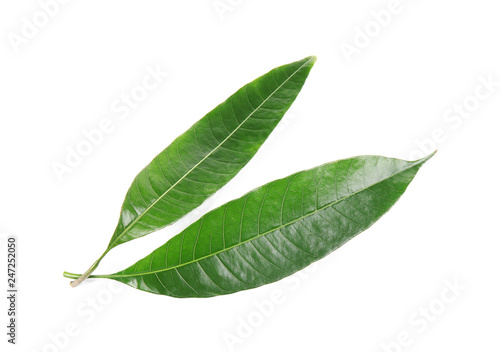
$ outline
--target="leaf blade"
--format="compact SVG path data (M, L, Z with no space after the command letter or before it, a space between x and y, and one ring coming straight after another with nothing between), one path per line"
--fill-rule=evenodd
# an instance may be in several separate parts
M264 185L208 213L146 257L127 269L112 275L96 276L113 279L144 291L176 297L209 297L257 287L286 277L330 253L361 232L367 229L389 210L404 192L418 170L431 156L414 162L372 156L361 156L322 165Z
M308 57L302 60L276 68L241 88L224 102L211 111L178 138L137 175L127 193L117 226L108 246L108 250L118 245L143 236L169 225L176 221L198 206L235 176L247 162L251 159L291 105L300 91L316 59L315 57Z

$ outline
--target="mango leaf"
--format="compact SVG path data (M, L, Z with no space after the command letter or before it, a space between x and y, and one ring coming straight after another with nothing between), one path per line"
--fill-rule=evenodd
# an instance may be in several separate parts
M287 111L299 93L316 59L312 56L299 61L276 68L241 88L224 102L211 111L175 140L135 177L126 195L117 227L105 252L82 277L72 283L73 288L85 279L97 266L107 252L118 245L146 235L171 224L197 207L234 177L251 159Z
M391 208L404 192L419 169L431 156L412 162L376 156L361 156L325 164L267 184L208 213L147 256L126 269L111 275L98 275L90 277L113 279L147 292L177 297L211 297L253 288L279 280L303 268L333 251L369 227Z

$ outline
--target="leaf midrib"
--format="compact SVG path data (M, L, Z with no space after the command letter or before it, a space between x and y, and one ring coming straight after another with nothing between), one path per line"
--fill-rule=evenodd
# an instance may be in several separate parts
M188 265L219 254L264 236L275 231L279 230L317 213L346 199L364 191L412 168L428 160L428 158L424 158L419 160L410 166L399 171L364 188L325 205L308 214L302 216L294 220L258 235L247 240L202 257L171 267L147 272L128 274L122 275L124 274L98 275L93 277L108 278L130 277L148 275L175 269Z
M305 62L296 70L285 80L270 94L264 99L262 103L258 106L236 127L226 138L201 160L195 165L187 172L148 207L124 229L108 247L108 248L112 248L118 240L130 230L142 217L145 214L154 206L168 193L178 184L183 180L194 170L203 162L222 146L233 134L237 132L242 125L246 123L249 118L259 109L285 84L298 72L307 64L315 58L311 57Z

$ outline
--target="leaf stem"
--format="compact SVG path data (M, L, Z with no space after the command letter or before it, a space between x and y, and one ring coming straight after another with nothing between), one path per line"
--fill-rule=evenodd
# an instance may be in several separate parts
M74 288L75 287L76 287L88 278L89 278L92 273L97 267L105 255L109 252L110 248L108 248L91 266L86 272L81 275L65 272L63 274L64 277L75 279L75 280L70 282L70 286Z
M68 272L64 272L63 275L66 278L73 279L77 279L83 275L81 274L72 273ZM91 275L87 277L90 279L99 278L111 278L114 276L112 275Z
M78 274L67 272L65 271L63 274L64 277L67 278L74 279L78 279L81 275L82 274Z

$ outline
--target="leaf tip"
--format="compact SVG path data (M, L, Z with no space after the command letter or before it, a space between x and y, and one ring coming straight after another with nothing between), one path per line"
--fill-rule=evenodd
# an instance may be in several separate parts
M422 158L415 161L417 163L422 164L426 162L434 156L437 152L437 150L434 151L428 155Z
M317 61L317 57L313 55L312 55L310 56L309 56L303 59L302 62L306 63L308 66L312 67L315 63Z

